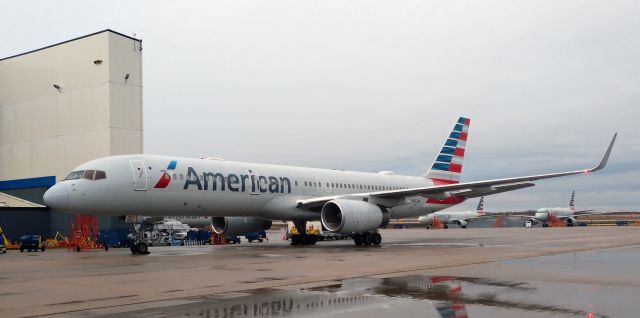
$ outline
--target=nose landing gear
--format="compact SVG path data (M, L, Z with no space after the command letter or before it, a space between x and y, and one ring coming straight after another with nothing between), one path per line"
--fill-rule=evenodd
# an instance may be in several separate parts
M132 254L137 255L145 255L150 254L149 250L148 249L148 244L145 242L136 242L138 243L134 243L130 248Z

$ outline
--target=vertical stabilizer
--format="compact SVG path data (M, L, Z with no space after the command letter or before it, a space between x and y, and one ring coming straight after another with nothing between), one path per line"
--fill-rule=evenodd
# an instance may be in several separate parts
M478 204L476 211L476 212L481 213L485 212L484 211L484 197L481 197Z
M423 176L433 180L436 185L459 183L462 167L470 123L470 119L464 117L460 117L454 126L443 146L433 163L430 170Z
M569 207L572 212L575 212L575 191L572 191L569 204Z

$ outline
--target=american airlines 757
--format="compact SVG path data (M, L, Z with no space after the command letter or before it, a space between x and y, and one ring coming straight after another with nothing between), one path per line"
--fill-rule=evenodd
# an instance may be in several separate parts
M75 168L66 178L49 189L43 197L46 204L58 210L82 214L105 215L137 215L158 216L167 215L212 216L214 230L219 234L238 235L269 228L274 220L292 220L300 234L292 238L292 244L316 244L315 236L306 234L306 221L320 220L327 230L339 233L352 233L356 245L380 245L382 240L378 229L385 226L390 220L420 216L450 207L471 198L490 195L534 186L533 181L564 176L589 173L605 168L617 134L612 139L600 163L595 168L564 172L471 182L459 183L468 135L470 120L462 117L457 121L428 172L421 176L401 176L389 172L371 173L204 159L181 158L145 154L112 156L89 161ZM147 244L138 241L131 250L135 253L147 253Z

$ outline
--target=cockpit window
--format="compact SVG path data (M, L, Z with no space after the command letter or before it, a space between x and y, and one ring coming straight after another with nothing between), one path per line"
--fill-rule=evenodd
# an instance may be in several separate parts
M83 176L84 172L85 171L73 171L64 179L67 180L74 180L79 179Z
M104 171L96 170L94 180L96 180L105 179L106 177L106 173Z
M80 179L95 180L106 179L106 175L105 171L97 170L83 170L81 171L74 171L69 174L64 180L75 180Z
M93 180L94 174L95 174L95 170L85 170L85 171L82 178L89 180Z

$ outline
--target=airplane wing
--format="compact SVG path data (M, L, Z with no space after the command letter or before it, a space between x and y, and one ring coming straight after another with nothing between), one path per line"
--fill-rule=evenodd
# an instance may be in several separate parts
M419 196L442 200L451 197L458 197L471 198L495 194L524 188L534 186L533 181L580 174L586 174L603 169L606 165L608 160L617 135L617 132L613 137L606 151L599 164L593 168L573 171L508 178L442 185L427 187L422 187L407 189L343 195L329 196L297 200L296 205L299 208L312 208L320 206L331 200L339 198L346 198L359 199L365 197L376 199L375 203L388 207L404 204L404 199L413 196Z

